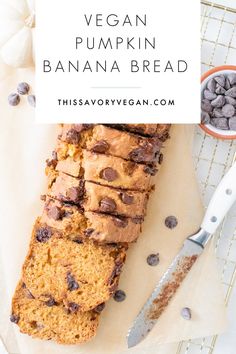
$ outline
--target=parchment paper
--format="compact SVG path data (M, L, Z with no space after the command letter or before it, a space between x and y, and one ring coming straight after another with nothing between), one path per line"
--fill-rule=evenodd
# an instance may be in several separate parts
M39 197L45 190L46 182L44 175L44 161L49 155L55 143L56 127L34 125L34 109L28 105L24 96L19 107L8 107L7 97L10 92L14 92L19 81L27 81L34 87L34 70L18 70L0 82L0 106L1 128L0 132L1 164L1 234L0 239L1 271L0 275L1 285L1 320L0 327L1 335L10 353L33 354L71 354L75 353L104 354L153 354L175 354L177 341L220 333L226 329L226 318L221 287L218 277L215 258L212 245L207 249L196 264L154 329L143 343L133 349L127 350L125 341L126 333L134 318L160 278L180 248L184 238L198 229L203 213L203 209L194 172L191 154L193 126L173 126L171 133L172 138L166 144L164 161L161 170L156 179L156 189L150 199L148 211L142 234L137 243L131 246L120 282L120 288L126 292L128 298L122 303L117 303L111 298L101 317L100 326L96 337L90 343L78 346L59 346L52 342L34 340L27 336L20 334L17 327L9 323L10 302L28 246L33 221L40 212L42 207ZM169 215L175 215L180 223L174 230L168 230L164 224L164 218ZM156 252L160 253L160 264L156 267L147 266L146 256ZM190 307L192 311L192 321L187 321L180 317L181 307Z

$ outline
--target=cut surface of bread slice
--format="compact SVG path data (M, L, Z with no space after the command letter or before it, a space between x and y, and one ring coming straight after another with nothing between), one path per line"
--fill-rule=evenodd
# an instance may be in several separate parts
M93 242L88 241L83 243L78 243L70 240L59 238L54 236L49 228L37 226L33 235L29 252L24 263L22 279L26 286L35 298L45 302L53 299L55 302L62 303L70 310L79 311L88 311L93 309L102 303L108 300L115 290L117 286L118 280L125 258L125 252L124 247L103 245L98 246Z
M42 302L34 298L30 291L26 287L24 283L20 281L16 289L12 302L12 310L11 321L15 323L19 326L21 332L29 335L35 338L50 340L50 339L62 344L77 344L89 341L95 334L98 324L98 314L92 311L81 313L70 311L60 304L58 304L52 299L50 299L46 302Z

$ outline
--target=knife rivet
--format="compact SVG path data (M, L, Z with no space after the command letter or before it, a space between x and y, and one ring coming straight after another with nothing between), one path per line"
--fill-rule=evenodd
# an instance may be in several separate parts
M211 222L216 222L217 221L217 217L216 216L212 216L211 218Z
M226 191L225 191L227 195L231 195L232 194L232 190L230 189L226 189Z

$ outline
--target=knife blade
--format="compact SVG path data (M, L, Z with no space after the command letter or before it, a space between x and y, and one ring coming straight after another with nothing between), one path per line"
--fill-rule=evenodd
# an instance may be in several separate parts
M143 340L152 329L160 316L169 303L171 299L190 270L200 254L203 252L203 247L195 242L188 239L184 242L182 249L175 258L165 273L138 315L135 320L132 327L129 331L127 337L128 349L136 345Z
M235 162L219 184L209 204L200 228L198 232L185 240L182 248L169 267L159 282L149 298L139 313L134 322L127 335L127 343L129 348L133 347L143 340L152 329L176 292L184 279L187 275L196 261L203 251L205 246L212 236L235 201L236 199L236 164Z

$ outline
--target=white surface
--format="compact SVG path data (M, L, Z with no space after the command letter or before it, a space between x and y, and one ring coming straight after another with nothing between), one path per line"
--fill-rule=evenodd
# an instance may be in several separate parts
M65 122L104 123L142 123L145 116L145 123L165 123L200 123L199 86L200 65L199 61L200 49L199 33L200 29L199 22L200 11L199 0L180 0L171 2L171 12L169 1L142 0L121 0L116 3L109 0L100 0L98 6L95 0L86 0L81 7L81 2L74 0L69 2L54 0L38 0L37 5L36 47L37 59L36 72L37 94L36 120L47 123ZM115 46L111 49L94 49L90 50L82 44L76 51L76 37L81 37L86 44L86 37L93 38L97 41L102 37L106 41L108 37L112 40L117 37L128 38L143 39L156 37L156 49L137 49L128 49L125 45L117 51ZM120 21L124 21L124 17L127 13L132 20L136 14L140 16L147 15L147 26L121 25L111 27L106 24L104 17L110 13L118 14ZM97 27L92 20L92 25L87 26L83 15L101 13L103 17L103 27ZM142 68L142 60L148 60L152 63L149 72L140 69L137 73L130 71L130 64L131 60L137 60ZM58 105L58 99L65 99L89 101L91 105ZM185 60L188 64L188 70L182 73L177 72L178 60ZM100 71L96 72L96 60L103 62L107 60L107 72ZM79 59L80 67L79 72L74 71L68 72L68 60L75 64ZM128 105L130 99L135 101L149 99L149 105ZM43 60L50 60L53 71L45 73L43 68ZM160 60L160 72L153 73L153 60ZM111 72L111 65L115 59L120 67L120 72L115 71ZM162 99L175 100L175 105L160 105ZM55 73L56 66L60 59L66 72L60 70ZM92 72L83 69L87 59L92 67ZM172 64L174 72L170 70L163 72L169 60ZM96 103L100 99L109 100L109 105ZM127 101L126 105L116 103L117 99ZM158 106L154 104L156 99L160 101ZM95 100L95 104L91 104L91 99ZM115 101L113 106L111 100Z

